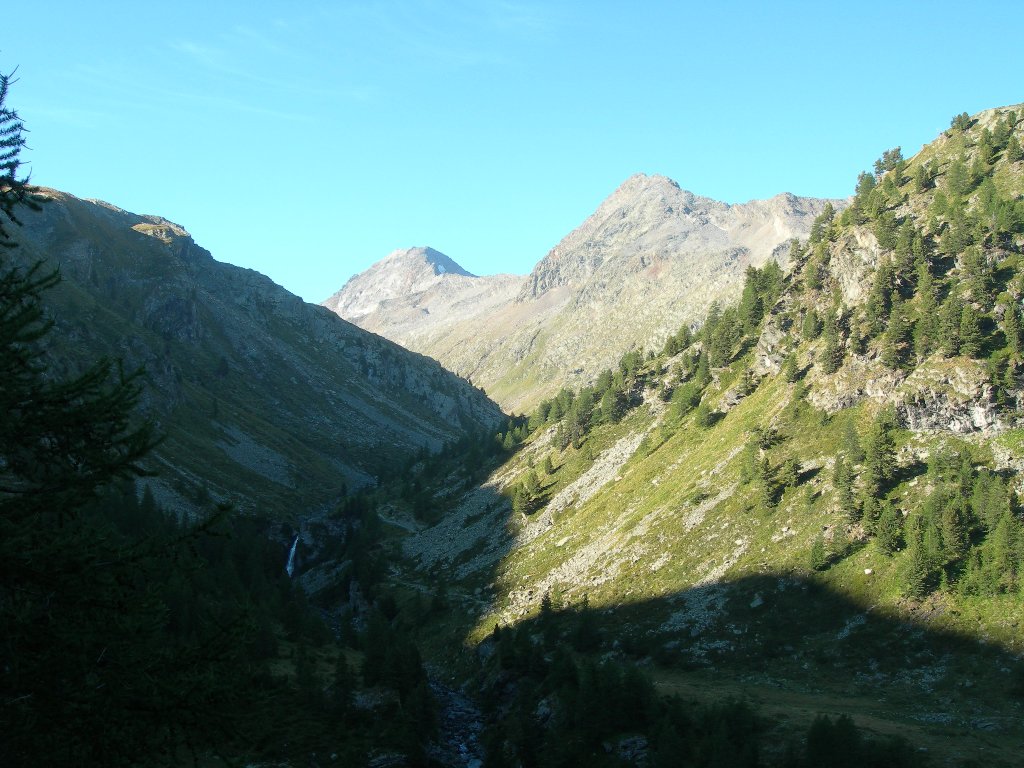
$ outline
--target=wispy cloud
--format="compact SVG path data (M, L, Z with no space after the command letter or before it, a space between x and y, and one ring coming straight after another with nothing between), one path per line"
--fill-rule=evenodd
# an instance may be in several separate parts
M458 69L513 62L524 44L551 41L560 25L559 16L542 5L503 0L483 3L466 0L407 0L395 3L355 3L322 11L324 19L343 37L352 37L352 30L358 30L359 44L366 50L376 49L380 55L413 61L435 69Z
M320 70L318 63L296 46L250 27L236 27L217 38L214 43L189 39L177 39L167 44L172 51L190 64L204 77L216 77L224 86L251 86L259 89L264 97L276 95L301 96L324 100L366 100L372 96L373 88L367 84L328 83L321 79L316 79L309 74Z
M312 116L297 111L267 106L267 102L248 100L221 90L206 88L183 88L179 82L151 78L147 75L120 67L82 65L68 75L85 84L97 97L92 101L103 108L86 110L72 109L56 110L56 115L67 121L77 119L86 125L85 121L92 120L91 128L109 122L111 114L130 114L141 109L162 112L186 105L267 117L284 121L308 123L313 121Z

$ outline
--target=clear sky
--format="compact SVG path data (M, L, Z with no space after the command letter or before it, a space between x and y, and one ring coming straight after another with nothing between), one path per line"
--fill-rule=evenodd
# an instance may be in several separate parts
M0 70L19 70L7 101L27 123L33 181L84 197L98 197L134 212L160 214L186 227L217 259L256 269L309 301L322 301L350 277L397 248L429 244L477 274L526 272L625 179L636 172L665 174L696 193L735 203L788 191L801 195L844 198L883 150L900 144L908 156L945 129L954 114L1024 101L1020 38L1024 25L1022 2L542 2L217 2L132 3L15 2L3 12Z

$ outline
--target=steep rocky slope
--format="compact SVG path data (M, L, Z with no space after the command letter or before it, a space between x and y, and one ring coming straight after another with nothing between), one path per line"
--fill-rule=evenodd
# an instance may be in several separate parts
M91 360L100 354L123 359L129 369L144 365L147 381L145 408L167 435L153 460L160 474L153 482L161 502L173 508L188 508L198 499L213 497L279 516L301 516L338 497L343 486L359 487L400 466L423 449L436 450L446 442L496 424L501 411L479 391L432 361L351 325L321 307L306 304L260 274L215 261L182 227L156 216L139 216L103 202L83 200L55 190L42 190L47 200L39 213L24 213L24 226L14 231L21 244L10 255L26 265L40 259L62 271L63 283L46 298L57 326L54 360Z
M325 304L349 320L441 361L447 367L481 385L507 409L524 410L563 387L588 383L629 349L657 347L684 322L697 322L712 302L736 297L745 267L761 265L774 255L784 262L790 238L805 236L825 201L784 195L734 206L693 195L666 177L639 175L629 178L583 223L542 259L528 277L474 278L443 273L424 284L401 251L353 279ZM381 297L373 311L360 298L368 294ZM404 297L392 289L397 285L410 287Z
M418 524L402 541L409 580L442 574L467 600L471 639L491 653L495 626L521 626L574 643L585 617L602 653L640 658L667 689L691 693L724 687L778 705L786 718L817 711L857 711L859 723L924 744L941 765L963 765L984 755L990 765L1015 765L1024 742L1020 721L1024 642L1024 532L1019 497L1024 487L1024 424L1021 413L1024 354L1024 114L1019 106L959 117L951 129L908 161L892 152L858 182L856 197L842 215L819 215L809 237L790 251L793 272L750 271L739 303L708 319L699 334L680 333L652 360L626 359L594 387L548 402L503 437L508 453L483 481L464 494L456 477L425 491L446 513L437 525ZM604 263L597 258L573 260L570 278L550 264L526 290L544 296L583 274L598 275Z

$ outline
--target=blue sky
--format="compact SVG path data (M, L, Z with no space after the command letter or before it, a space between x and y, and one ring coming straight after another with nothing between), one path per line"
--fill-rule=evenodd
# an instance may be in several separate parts
M665 174L695 193L735 203L785 192L842 198L883 150L900 144L908 156L948 126L951 115L1024 101L1018 39L1024 27L1024 3L1010 2L947 3L575 2L268 2L86 3L49 0L5 9L0 69L19 71L7 101L26 121L33 181L179 222L218 259L258 270L311 302L323 300L351 276L400 246L433 245L475 273L526 272L625 179L636 172Z

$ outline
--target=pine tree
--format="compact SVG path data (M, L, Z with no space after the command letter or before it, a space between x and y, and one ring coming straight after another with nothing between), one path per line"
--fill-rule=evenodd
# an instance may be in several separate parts
M1016 591L1019 581L1021 563L1018 556L1018 546L1021 533L1021 523L1007 510L999 519L997 524L983 544L981 553L982 563L982 582L987 594Z
M865 448L864 484L866 493L879 498L892 479L895 471L895 441L892 433L895 426L895 416L890 406L878 413L872 423Z
M706 402L701 401L694 410L693 422L695 427L699 429L706 429L712 426L713 422L713 414L710 408Z
M933 268L933 253L930 243L921 232L915 232L911 247L911 251L914 259L914 265L917 272L917 280L919 286L921 277L925 273L932 274Z
M29 183L29 176L19 176L19 168L21 167L20 152L25 145L25 140L22 134L24 126L16 111L9 109L6 104L9 87L14 82L9 75L0 75L0 249L9 249L15 247L8 224L19 225L18 208L25 208L38 211L39 207L32 197L35 190Z
M1007 161L1013 163L1019 162L1024 159L1024 152L1016 135L1014 134L1009 137L1006 145L1004 157Z
M785 359L781 367L781 373L784 379L788 383L792 383L796 382L799 376L799 371L796 354L795 352L790 352Z
M904 303L895 292L891 300L892 308L884 336L881 357L881 362L889 368L900 369L909 367L912 363L913 341L913 326Z
M765 309L759 271L754 266L748 266L745 273L745 280L739 306L739 315L744 334L754 334L764 314Z
M996 150L993 135L989 128L985 127L982 131L977 144L976 158L975 162L979 164L983 174L988 172L993 161Z
M955 289L950 292L942 305L939 319L941 339L941 350L945 356L951 357L960 353L960 332L963 310L963 303Z
M969 544L966 527L959 506L949 499L944 506L940 514L940 528L943 550L949 561L955 561L961 558L965 553Z
M829 554L823 536L820 532L813 541L809 554L809 564L812 570L820 571L825 570L828 565L829 559Z
M848 521L855 522L859 519L859 511L856 505L853 489L853 476L852 471L843 456L839 454L836 458L833 473L833 482L836 492L836 502L839 512L845 516Z
M778 504L779 486L775 470L768 456L763 455L757 465L757 478L759 482L758 490L760 503L763 509L768 510L772 509Z
M742 328L736 307L731 307L722 313L712 333L708 353L711 366L716 367L722 367L728 364L732 358L734 350L742 337Z
M876 237L881 248L887 250L892 250L897 246L898 240L898 232L895 214L891 211L884 211L875 218L873 230Z
M608 387L602 396L600 404L601 420L606 423L615 423L621 418L623 410L623 399L620 392L612 387Z
M971 124L970 117L966 112L964 112L954 116L951 120L951 130L957 132L964 132L968 130Z
M927 269L919 269L919 275L917 288L918 304L918 318L914 325L914 349L918 357L924 358L935 352L939 345L940 319L933 278Z
M891 556L899 550L903 542L903 520L902 515L897 509L887 502L883 502L881 508L875 532L878 545L882 552Z
M801 329L801 334L804 339L809 340L815 339L820 335L822 326L815 308L811 307L806 312L803 319Z
M970 299L980 303L988 300L994 282L991 269L980 247L973 246L966 249L962 255L961 284L966 291Z
M828 239L832 223L835 216L835 210L831 203L827 202L818 216L814 220L810 231L809 242L813 245Z
M947 169L945 178L947 194L954 200L960 200L970 189L970 172L966 163L966 159L963 155L959 155L952 161Z
M910 297L910 290L916 281L915 268L914 240L918 235L911 220L907 218L899 228L894 249L894 268L896 283L905 299Z
M926 165L922 163L916 167L913 179L915 192L922 193L928 190L932 184L932 175Z
M967 302L962 309L959 329L960 353L970 357L980 357L984 343L984 339L979 315L973 304Z
M912 599L921 600L931 592L932 579L928 559L924 551L923 545L915 538L907 548L901 570L901 581L904 594Z
M882 331L890 313L892 297L895 286L894 271L888 255L883 255L876 270L873 283L865 307L866 318L870 332L874 336Z
M1004 305L1003 327L1008 349L1012 358L1020 361L1024 345L1024 330L1022 330L1020 314L1016 301L1011 301Z
M822 371L827 374L835 373L842 365L844 356L843 344L836 310L832 309L826 314L823 326L824 342L820 358Z

